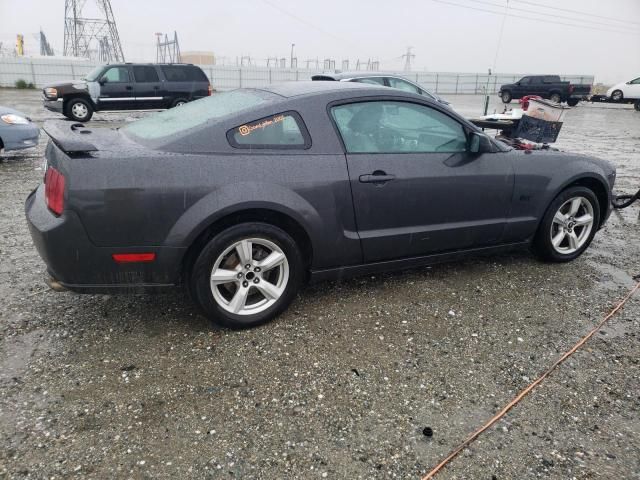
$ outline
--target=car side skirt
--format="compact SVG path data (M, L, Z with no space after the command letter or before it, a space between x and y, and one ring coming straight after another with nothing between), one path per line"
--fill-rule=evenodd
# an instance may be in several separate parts
M419 267L479 256L489 255L522 249L531 246L530 241L516 243L504 244L496 246L484 247L417 257L406 258L394 260L319 270L311 270L310 283L315 283L324 281L344 279L369 274L406 270Z

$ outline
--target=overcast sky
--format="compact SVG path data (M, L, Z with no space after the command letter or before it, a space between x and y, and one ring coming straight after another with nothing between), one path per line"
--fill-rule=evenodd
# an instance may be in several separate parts
M459 72L484 72L495 63L496 71L505 73L594 74L599 82L612 83L640 76L640 0L509 0L508 16L503 16L506 0L228 0L111 0L127 61L155 60L155 32L178 32L181 50L209 50L233 63L237 56L249 55L258 65L265 65L268 57L289 57L292 42L301 68L309 58L333 58L338 68L342 59L378 59L383 69L402 69L404 61L400 56L412 45L415 56L412 63L412 70ZM13 47L16 33L24 33L27 53L38 53L37 33L41 27L55 50L62 53L64 22L64 0L0 0L0 41ZM96 13L91 0L87 0L87 17Z

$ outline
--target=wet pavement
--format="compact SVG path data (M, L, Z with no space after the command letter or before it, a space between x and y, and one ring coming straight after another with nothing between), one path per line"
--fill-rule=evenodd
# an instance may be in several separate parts
M0 478L252 478L418 479L594 326L635 283L632 277L640 273L640 204L614 214L581 259L562 265L540 263L525 252L308 287L280 319L260 328L238 332L212 328L181 292L154 296L77 295L51 292L43 283L44 266L31 243L23 213L24 198L42 180L43 135L38 149L5 153L0 168L0 444ZM453 461L437 478L449 479L600 478L640 479L640 293L599 333L508 414ZM618 190L631 193L640 187L640 114L628 107L584 104L568 112L557 147L607 158L618 166ZM39 93L0 89L0 104L24 111L39 123L58 116L41 108ZM483 107L481 96L449 97L461 114L478 115ZM91 126L113 126L147 114L97 114Z

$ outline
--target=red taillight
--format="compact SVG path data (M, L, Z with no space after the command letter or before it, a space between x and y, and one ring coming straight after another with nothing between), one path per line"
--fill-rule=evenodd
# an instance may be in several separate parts
M45 178L45 201L48 208L56 215L61 215L64 209L65 177L56 169L50 166L47 170Z
M211 96L213 91L212 85L210 83L208 86L208 95Z
M154 253L125 253L121 254L113 254L112 256L113 260L117 263L132 263L151 262L155 260L156 254Z

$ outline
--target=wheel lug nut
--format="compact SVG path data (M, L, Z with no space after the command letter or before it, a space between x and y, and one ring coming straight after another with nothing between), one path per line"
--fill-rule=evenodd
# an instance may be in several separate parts
M245 280L242 284L244 288L248 287L249 283L246 281Z
M254 272L258 273L259 272L261 271L261 268L259 267L255 267Z
M258 281L260 281L258 277L254 278L253 282L256 284L260 282Z
M243 278L243 276L242 272L241 272L237 274L238 279L239 278Z
M250 269L251 267L251 265L250 264L246 264L245 267L246 269Z

